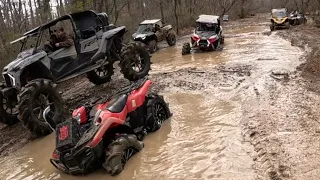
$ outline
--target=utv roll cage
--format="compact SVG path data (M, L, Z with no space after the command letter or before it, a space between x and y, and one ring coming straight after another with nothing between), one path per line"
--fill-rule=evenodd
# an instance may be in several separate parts
M35 47L39 47L38 46L42 39L43 32L45 29L49 29L50 36L53 33L50 28L51 27L57 24L58 22L66 20L70 20L73 30L76 50L79 54L79 40L82 39L86 39L95 36L96 32L101 31L99 30L105 31L107 30L107 26L109 26L108 20L108 16L106 13L102 13L96 14L94 11L90 10L89 11L85 11L76 13L68 14L60 17L45 24L39 26L23 34L23 36L9 43L13 44L17 42L19 42L23 44L21 47L20 51L23 49L27 39L32 36L37 36L37 40L35 46ZM35 48L32 54L36 53L37 48Z

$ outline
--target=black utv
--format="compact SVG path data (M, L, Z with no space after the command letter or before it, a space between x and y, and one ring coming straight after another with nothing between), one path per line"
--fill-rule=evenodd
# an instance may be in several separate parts
M11 43L21 42L21 47L20 52L15 60L10 63L4 68L2 73L4 81L1 85L0 102L0 121L11 126L21 120L25 126L37 135L45 135L51 132L49 126L43 121L42 114L44 110L48 105L54 112L54 119L57 124L61 121L62 103L60 95L56 89L56 84L78 76L83 74L87 74L87 78L93 83L98 85L110 81L113 74L113 65L115 61L120 61L119 65L125 78L131 81L134 81L146 76L150 69L150 56L147 50L142 46L135 43L123 44L123 37L126 31L125 25L118 27L109 23L107 13L102 13L98 14L92 11L86 11L77 13L65 15L25 33L22 37ZM64 29L73 35L73 39L74 45L67 48L62 48L52 51L52 48L48 48L47 40L55 33L51 30L58 24L63 24Z
M166 40L169 46L171 46L175 45L176 41L176 34L171 25L169 25L164 22L160 19L154 19L152 20L146 20L140 23L138 28L136 32L132 35L132 39L137 42L141 42L145 44L150 53L153 53L157 51L158 48L156 43Z

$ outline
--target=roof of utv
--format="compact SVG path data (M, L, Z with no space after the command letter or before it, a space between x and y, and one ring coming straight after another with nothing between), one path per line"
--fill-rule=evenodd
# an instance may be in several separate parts
M89 11L85 11L69 14L65 15L53 20L39 26L23 34L23 36L16 40L11 42L11 44L12 44L21 40L22 40L31 35L38 33L40 29L45 29L55 25L57 22L70 19L76 17L83 16L92 15L96 16L97 15L94 11L88 10Z
M203 23L210 23L214 24L218 23L219 16L209 15L200 15L196 22Z
M150 20L145 20L139 24L154 24L162 20L160 19L154 19Z
M277 12L286 12L287 11L286 8L281 8L279 9L272 9L272 13Z

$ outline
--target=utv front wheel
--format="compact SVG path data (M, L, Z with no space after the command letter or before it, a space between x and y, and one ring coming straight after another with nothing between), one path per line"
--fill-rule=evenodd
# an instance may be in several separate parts
M286 29L290 29L290 25L289 22L287 22L285 23Z
M150 64L151 64L150 60L150 56L148 52L145 47L142 46L134 43L131 43L131 44L125 47L122 51L121 55L122 59L120 63L121 72L123 73L125 78L131 81L135 81L147 76L150 70Z
M102 165L107 171L109 173L113 176L120 174L124 169L125 166L128 161L135 153L140 151L142 150L144 146L143 142L137 140L137 139L136 135L128 135L124 134L119 136L108 146L108 149L106 153L106 159L104 163Z
M104 66L92 71L88 72L87 74L87 78L88 78L90 82L94 83L96 85L100 85L106 83L110 81L112 76L114 73L113 63L108 63L110 64L104 65Z
M220 44L224 44L224 36L221 36L221 39Z
M191 48L190 43L184 43L183 46L182 51L182 55L190 54L191 52Z
M61 98L52 81L44 79L37 79L31 81L27 83L25 87L23 87L21 92L19 95L20 100L19 105L19 116L25 126L26 127L37 136L43 136L49 134L51 131L50 127L46 124L43 118L43 112L46 107L50 106L50 108L54 113L53 119L56 124L60 123L61 121L62 106L62 102Z
M157 51L157 44L156 40L153 40L148 43L149 44L148 47L150 53L153 53Z
M147 102L147 120L146 118L147 126L147 131L150 132L154 132L161 128L163 122L168 119L171 115L171 113L166 102L164 101L163 96L161 96L154 94L150 94L146 96Z
M275 30L275 26L273 25L274 24L270 25L270 30L273 31Z
M4 124L10 125L10 126L15 124L20 121L19 120L17 117L18 113L18 108L16 107L12 107L9 103L6 98L5 99L0 91L0 122Z
M167 40L168 45L170 46L174 46L176 43L176 37L174 33L172 32L171 31L168 35Z

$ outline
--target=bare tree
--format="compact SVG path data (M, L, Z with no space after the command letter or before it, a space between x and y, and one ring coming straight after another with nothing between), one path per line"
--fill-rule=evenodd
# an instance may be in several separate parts
M238 0L218 0L218 4L219 4L222 10L220 14L222 16L226 13L234 6L237 1Z
M29 0L30 15L31 22L30 23L31 26L34 26L35 22L34 17L33 9L31 0Z
M165 20L163 6L163 0L160 0L160 5L161 19L164 20Z
M176 32L179 33L179 20L177 12L177 7L178 5L177 2L178 4L177 0L174 0L174 12L176 23Z

